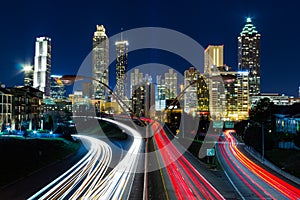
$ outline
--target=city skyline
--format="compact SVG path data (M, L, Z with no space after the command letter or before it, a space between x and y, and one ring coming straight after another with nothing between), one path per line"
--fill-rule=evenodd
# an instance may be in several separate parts
M296 57L298 39L296 36L299 30L291 25L298 21L294 16L295 5L282 5L292 11L282 15L276 15L281 7L275 1L272 7L258 1L251 4L247 4L240 2L231 2L224 5L219 4L214 7L216 10L235 14L221 16L217 15L211 18L207 15L213 6L209 3L193 2L184 5L182 11L182 19L174 15L174 20L167 21L168 12L173 16L178 8L172 7L173 11L165 11L167 3L153 2L144 2L143 6L158 7L155 11L148 9L144 10L145 15L141 15L142 11L135 9L142 4L137 2L127 6L129 10L136 10L123 19L114 17L109 12L112 4L107 3L107 9L101 14L90 14L79 19L74 13L82 8L75 3L70 5L65 2L59 5L54 2L46 2L49 8L55 8L56 14L53 18L42 15L37 20L21 14L37 7L33 4L30 8L31 3L19 2L25 10L10 10L14 7L9 2L4 4L7 9L1 14L9 16L3 25L6 31L2 34L2 38L14 37L15 34L11 32L12 23L21 29L26 28L21 40L16 38L17 45L11 45L3 40L1 50L3 57L0 62L2 71L0 81L8 86L21 85L23 81L23 75L20 71L20 63L33 63L34 48L32 43L37 36L48 36L52 38L52 68L53 74L70 74L76 72L84 58L91 50L91 39L96 24L105 24L109 37L119 32L122 26L126 30L146 26L156 26L174 29L188 35L201 44L204 48L211 44L224 44L224 63L236 69L238 65L237 60L238 49L236 39L244 26L247 17L253 17L253 22L262 35L261 44L261 88L263 93L270 92L282 93L289 95L297 96L299 83L297 77L299 70L295 65L293 57ZM157 53L139 58L139 53L130 55L129 69L142 63L143 58L161 61L164 56ZM172 59L165 59L167 65L172 66L181 73L190 66L174 65ZM75 29L66 38L65 29L73 28L76 23L81 29ZM201 12L188 13L197 8L203 8L204 6L208 9ZM288 37L281 38L285 30L291 30ZM134 22L128 22L137 15L142 16ZM84 4L83 8L94 9L88 5ZM281 66L285 66L286 71L282 73ZM205 31L197 26L205 27ZM20 16L25 18L20 22ZM8 11L15 14L13 17ZM62 21L58 22L61 17Z

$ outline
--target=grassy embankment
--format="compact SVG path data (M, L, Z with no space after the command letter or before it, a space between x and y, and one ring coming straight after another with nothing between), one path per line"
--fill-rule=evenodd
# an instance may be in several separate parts
M62 139L42 139L32 138L12 137L0 136L0 158L1 162L0 166L0 186L5 185L13 181L28 175L37 170L56 161L63 159L69 155L77 151L80 147L80 142L73 142Z
M300 151L296 150L275 149L274 149L273 149L265 152L265 157L270 161L280 168L289 173L299 178L300 178Z

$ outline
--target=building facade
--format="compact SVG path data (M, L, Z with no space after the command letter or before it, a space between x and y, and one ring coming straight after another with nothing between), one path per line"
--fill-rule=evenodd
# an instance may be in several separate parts
M51 39L48 37L38 37L37 39L36 37L35 47L34 68L33 87L43 92L44 92L44 96L49 96L50 94L50 85L51 65Z
M197 111L198 104L197 91L197 84L193 82L197 81L199 75L199 71L193 67L191 67L187 70L185 70L184 75L184 88L187 88L185 89L184 98L184 111L187 113L193 114L194 115Z
M0 87L0 115L1 131L3 131L7 129L8 127L9 129L11 128L12 114L12 100L13 96L11 92L4 88Z
M155 85L151 83L142 83L144 84L136 85L133 88L132 105L132 109L135 114L140 117L150 117L154 115L155 109Z
M162 77L161 75L157 75L156 78L156 84L157 82L156 89L156 97L155 108L157 111L161 111L165 109L166 107L166 88L165 81Z
M197 85L197 96L198 102L197 111L197 115L208 116L209 114L209 95L208 80L203 74L199 74L197 80L196 87Z
M66 91L65 86L61 80L59 79L63 76L59 75L51 75L50 78L51 78L50 87L50 97L54 99L65 99L66 97Z
M32 130L40 128L41 119L43 111L42 103L43 97L43 92L35 88L29 87L30 86L26 86L22 87L18 87L8 88L8 89L11 93L13 95L12 102L12 114L13 118L14 126L12 126L12 129L21 130L32 129Z
M137 85L142 84L144 80L143 74L142 71L141 73L139 69L135 69L131 72L130 77L130 97L132 97L134 93L134 87Z
M248 72L246 71L240 71L236 72L232 71L227 71L229 72L221 72L221 74L224 84L225 92L224 90L225 98L225 107L224 111L223 120L235 121L239 121L248 119L249 115L250 103L249 97L248 76Z
M238 38L238 69L242 71L247 70L249 73L249 87L250 95L259 95L260 93L260 38L261 36L256 29L256 28L252 23L252 22L251 18L247 18L247 22L243 29Z
M210 45L205 49L204 56L204 73L206 74L210 74L211 72L211 67L214 66L223 66L224 64L224 45Z
M184 111L194 116L198 116L202 115L208 116L209 114L209 92L208 83L207 85L208 80L207 77L202 74L196 69L194 67L190 67L189 70L184 71L184 85L182 90L180 91L184 92Z
M175 70L173 69L169 69L169 71L165 73L165 81L166 95L166 99L171 99L176 98L177 94L177 73L173 71Z
M109 41L105 31L105 29L103 25L98 25L96 26L96 30L94 33L93 40L92 61L92 65L93 67L92 72L92 76L93 78L102 82L108 85L109 81ZM107 89L101 84L95 81L93 81L93 97L96 99L107 100Z
M128 67L128 41L124 40L120 40L122 41L118 41L115 43L116 47L117 58L116 59L117 64L116 65L116 94L124 100L127 95L127 91L126 82L127 84L126 78L126 74Z
M261 99L265 98L269 98L272 103L273 101L274 105L291 105L289 96L287 96L283 94L282 95L277 93L261 93L263 94L252 96L250 98L251 106L256 105L257 102Z
M32 87L33 85L33 76L34 72L33 70L33 66L29 65L25 65L23 68L24 72L24 86L28 86Z

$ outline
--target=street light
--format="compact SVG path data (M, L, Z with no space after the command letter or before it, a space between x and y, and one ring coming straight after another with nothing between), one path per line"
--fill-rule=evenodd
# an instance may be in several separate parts
M86 79L98 82L100 84L101 84L106 87L117 100L119 103L119 104L124 111L126 111L126 110L130 112L130 116L132 120L133 116L143 125L145 125L145 123L138 117L136 115L128 106L118 95L114 93L113 89L112 89L105 83L99 80L92 77L79 75L65 75L60 78L63 82L64 84L69 85L73 84L76 81L82 80ZM126 108L125 110L123 106L127 107Z
M101 84L106 87L117 100L117 101L121 107L125 112L128 111L130 112L130 117L131 119L134 117L142 124L140 125L146 126L146 123L139 118L128 106L128 105L124 103L122 99L116 94L114 92L107 84L97 79L91 77L78 75L65 75L61 77L61 79L66 85L70 85L74 83L75 81L82 80L86 79L98 82L100 84ZM148 148L149 141L148 131L148 127L146 127L145 140L145 150L147 154L148 152L149 146ZM145 157L145 166L147 169L148 165L148 159L146 155ZM145 173L145 184L148 183L148 173ZM131 120L131 121L136 130L139 131L139 130L136 126L133 120ZM148 187L144 185L146 194L148 194ZM127 107L126 108L125 110L123 106Z
M166 111L167 110L171 110L175 107L174 106L173 104L177 104L175 103L179 102L179 100L185 93L187 89L196 83L198 82L195 80L189 82L191 83L183 89L174 99L166 108L167 109L163 110L162 116ZM182 118L183 124L183 138L184 136L184 117ZM184 116L184 107L182 110L182 116Z

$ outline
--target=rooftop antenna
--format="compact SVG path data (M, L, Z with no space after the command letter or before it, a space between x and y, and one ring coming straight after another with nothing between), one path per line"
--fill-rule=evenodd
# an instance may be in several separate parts
M123 28L121 28L121 41L123 41Z

